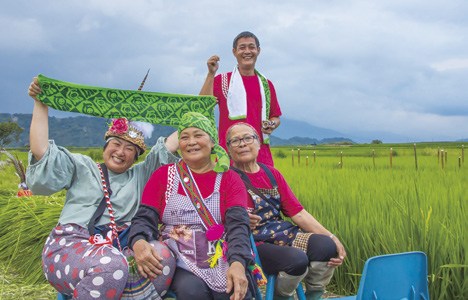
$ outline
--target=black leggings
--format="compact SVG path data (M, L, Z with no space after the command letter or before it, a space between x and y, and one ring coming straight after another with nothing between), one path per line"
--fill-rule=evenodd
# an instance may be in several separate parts
M233 291L232 290L230 294L226 293L219 293L210 289L204 281L193 273L179 267L177 267L174 276L173 281L171 285L171 290L177 295L177 299L202 300L228 300ZM249 289L244 299L252 299L251 293Z
M276 274L280 271L283 271L290 275L297 276L301 275L305 273L310 261L327 261L337 256L336 244L334 242L331 238L325 235L317 234L312 234L309 238L307 254L301 250L293 247L283 246L268 243L258 244L257 249L264 273L269 274Z

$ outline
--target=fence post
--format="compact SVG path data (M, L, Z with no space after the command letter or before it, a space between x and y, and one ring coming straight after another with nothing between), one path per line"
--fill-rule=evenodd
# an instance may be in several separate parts
M308 156L306 156L306 165L308 168Z
M442 169L444 170L444 150L442 150L440 151L442 159L441 160Z
M316 152L314 150L314 164L316 161Z
M341 168L343 165L343 155L341 150L340 155Z
M447 161L448 151L445 151L445 163L447 166Z
M300 153L300 149L296 150L298 151L298 167L300 164L300 157L301 157Z
M461 168L461 157L459 155L459 168Z
M372 149L372 153L373 163L374 169L375 167L375 153L374 149Z
M294 149L292 149L292 156L291 154L292 160L292 166L294 166Z
M392 170L392 152L393 152L391 147L390 150L390 167Z
M415 162L415 166L416 170L418 170L417 159L416 144L415 142L414 144L414 148Z

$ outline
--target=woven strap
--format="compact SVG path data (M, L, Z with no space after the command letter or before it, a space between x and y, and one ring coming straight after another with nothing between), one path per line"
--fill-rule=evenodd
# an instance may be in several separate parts
M109 212L110 220L110 227L112 231L111 242L116 239L120 251L122 251L120 243L118 236L113 210L110 200L110 196L112 193L110 187L107 168L104 163L101 164L97 163L100 172L102 184L103 186L104 196L98 208L91 219L88 225L88 230L91 237L90 242L95 234L94 227L104 213L106 206Z
M177 169L180 180L183 188L186 194L190 199L200 218L204 226L207 231L212 225L216 225L217 223L208 208L204 203L203 198L199 189L194 179L190 170L184 161L180 160L177 164Z
M108 174L108 170L104 162L100 164L98 162L98 167L100 171L101 177L101 179L105 178L102 182L103 185L104 195L97 209L91 218L88 224L88 229L90 236L94 235L95 233L95 226L98 222L102 216L105 210L107 205L106 202L106 192L108 197L112 196L112 191L110 187L109 179Z

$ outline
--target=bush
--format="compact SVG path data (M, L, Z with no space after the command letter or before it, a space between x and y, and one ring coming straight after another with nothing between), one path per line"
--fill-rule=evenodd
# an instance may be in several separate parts
M382 141L380 140L374 140L370 143L373 144L382 144Z
M277 150L275 153L275 157L280 158L285 158L287 157L286 153L282 150Z

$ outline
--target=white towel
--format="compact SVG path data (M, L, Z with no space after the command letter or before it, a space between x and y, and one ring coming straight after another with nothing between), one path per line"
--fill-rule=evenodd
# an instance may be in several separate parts
M238 69L238 66L236 66L233 71L231 77L228 90L227 97L227 106L229 114L229 118L232 120L246 119L247 115L247 101L246 92L241 75ZM266 77L256 70L256 72L259 82L262 101L262 121L267 120L266 111L267 109L266 104L266 100L264 87L260 75L266 79ZM263 134L263 139L264 143L269 144L269 134Z
M237 65L233 70L229 85L228 93L227 98L227 106L229 114L229 118L232 120L245 119L247 116L247 104L246 93L242 78L239 71Z

